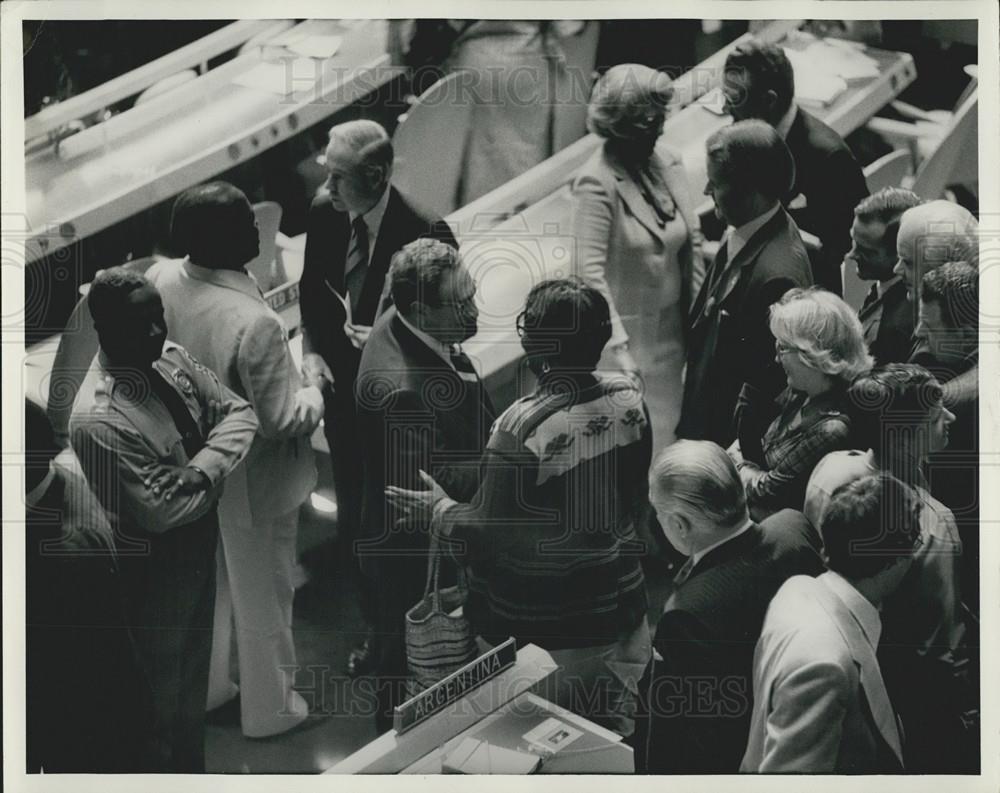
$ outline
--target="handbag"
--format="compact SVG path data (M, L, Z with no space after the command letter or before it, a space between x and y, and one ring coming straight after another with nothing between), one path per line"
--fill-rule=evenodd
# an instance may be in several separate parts
M465 603L467 591L464 568L458 564L458 585L442 589L439 585L440 569L443 553L437 533L432 530L425 589L421 600L406 612L405 619L405 640L408 666L411 676L407 684L410 697L419 693L475 659L478 655L474 632L464 614L452 614Z

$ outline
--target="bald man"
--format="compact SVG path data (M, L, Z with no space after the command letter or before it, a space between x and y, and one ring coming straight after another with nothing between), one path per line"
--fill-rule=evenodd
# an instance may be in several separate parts
M330 451L338 509L338 535L359 583L360 579L352 547L358 531L363 485L359 439L357 435L354 387L362 350L375 319L388 300L385 281L392 256L406 244L420 237L434 237L457 248L457 242L446 223L422 218L390 184L394 154L386 129L371 120L355 120L332 127L325 157L328 180L312 204L309 215L303 274L299 285L303 336L303 373L308 381L319 380L327 384L324 428ZM367 638L350 655L347 671L353 676L369 670L373 656ZM369 598L362 591L361 610L368 625L373 620ZM347 323L345 303L350 303L351 323Z
M918 301L921 280L924 274L948 262L965 261L978 266L978 222L973 214L959 204L944 200L934 200L907 210L901 217L897 241L898 261L893 271L900 276L906 285L908 298L914 302Z

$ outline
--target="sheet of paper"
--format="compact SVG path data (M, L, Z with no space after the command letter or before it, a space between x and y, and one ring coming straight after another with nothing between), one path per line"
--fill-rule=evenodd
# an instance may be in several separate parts
M310 57L298 57L296 58L284 58L275 62L264 62L235 77L233 82L248 88L265 91L283 96L312 88L321 75L322 66Z
M289 50L301 56L324 59L331 57L338 51L342 41L341 36L326 34L321 35L317 34L304 37L286 45Z
M550 717L522 736L528 743L542 748L549 753L556 753L583 735L582 731L554 717Z
M696 104L718 116L726 116L725 103L725 98L721 88L716 87L696 100Z

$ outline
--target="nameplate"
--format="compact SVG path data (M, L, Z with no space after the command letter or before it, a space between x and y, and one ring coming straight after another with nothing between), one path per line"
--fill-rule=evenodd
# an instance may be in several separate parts
M300 293L298 281L294 281L279 286L267 292L264 296L265 300L274 311L279 312L286 306L298 302Z
M446 708L488 680L510 667L516 662L517 654L515 638L510 638L504 642L419 694L406 701L394 709L394 728L397 734L401 734Z

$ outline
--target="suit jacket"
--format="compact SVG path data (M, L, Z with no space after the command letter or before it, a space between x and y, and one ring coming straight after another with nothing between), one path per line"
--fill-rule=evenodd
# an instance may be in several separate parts
M245 273L215 270L193 264L187 259L158 262L146 273L160 291L165 309L168 335L217 375L222 383L251 404L259 422L258 433L242 467L230 477L221 505L224 514L244 526L290 512L302 503L315 486L317 474L309 436L323 414L323 398L317 388L305 389L288 347L288 334L279 316L266 304L254 280Z
M644 713L652 712L636 730L648 730L637 750L637 767L652 773L737 773L746 746L752 693L752 659L768 603L783 582L792 575L817 575L822 571L819 536L800 512L784 509L704 555L687 578L669 597L655 633L654 646L662 660L655 660L640 688Z
M859 315L863 328L865 340L876 364L880 366L890 363L903 363L908 361L913 347L914 315L913 305L907 298L905 284L899 278L873 302L862 306Z
M345 268L351 232L349 213L335 210L327 194L314 199L309 214L303 272L300 282L300 301L302 324L314 351L322 356L333 372L338 406L352 411L354 383L361 355L344 333L345 311L333 292L346 297ZM431 222L421 217L403 198L395 188L390 186L390 194L369 263L369 267L353 317L356 324L372 325L375 320L392 256L407 244L421 237L431 237L459 247L450 229L443 221Z
M779 209L748 241L729 262L726 242L721 246L692 307L682 414L678 432L679 437L713 440L726 448L736 436L734 416L739 395L746 383L759 405L769 404L786 385L786 377L774 354L774 340L768 325L768 310L789 288L809 286L812 280L808 257L795 223L785 210Z
M427 526L404 518L388 505L384 491L389 484L412 489L425 489L417 470L429 472L455 501L471 501L480 483L479 464L496 414L482 381L465 381L454 368L405 326L392 306L377 320L363 352L356 388L359 436L363 438L364 487L360 537L356 550L363 571L382 583L391 583L384 594L413 606L423 589L428 541Z
M652 337L656 332L661 311L678 305L684 328L692 299L704 278L700 226L680 154L660 144L649 163L657 170L687 230L687 238L674 261L667 260L663 228L634 178L606 146L600 147L581 168L574 181L574 235L578 248L574 257L574 269L606 297L612 310L613 334L611 344L623 342L627 335L626 327L649 325ZM639 314L635 321L622 323L618 309L623 313ZM662 339L668 343L676 339Z
M855 774L898 773L901 769L901 746L897 723L884 685L872 641L863 630L859 611L831 586L831 571L818 577L794 576L782 585L768 609L754 658L754 702L749 739L740 771L754 773L828 773ZM843 587L851 586L841 579Z
M804 198L806 206L788 210L800 228L818 237L823 247L814 275L817 283L838 293L842 292L841 265L844 255L851 248L850 231L855 206L869 194L861 167L842 138L831 128L799 107L785 140L795 162L795 178L793 186L784 202L787 207L800 204Z

